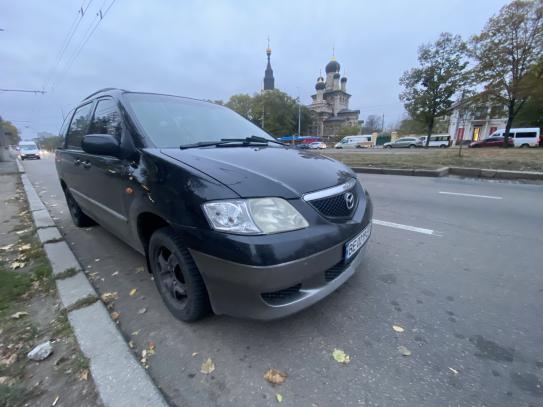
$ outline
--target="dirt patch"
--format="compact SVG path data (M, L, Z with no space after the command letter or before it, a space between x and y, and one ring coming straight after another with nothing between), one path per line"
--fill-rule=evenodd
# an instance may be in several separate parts
M543 171L543 148L522 149L518 148L504 149L499 148L477 149L463 149L462 157L458 157L458 148L430 150L419 149L412 151L405 151L388 153L380 151L351 151L327 150L324 154L339 160L352 167L364 167L371 166L381 168L402 168L437 169L442 167L455 166L459 167L527 171Z

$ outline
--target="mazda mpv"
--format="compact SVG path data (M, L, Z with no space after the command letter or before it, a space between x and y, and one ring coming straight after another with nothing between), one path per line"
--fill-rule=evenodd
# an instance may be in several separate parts
M147 257L147 264L165 304L174 316L183 321L197 320L210 312L264 320L283 317L306 308L328 295L351 277L361 263L365 246L371 232L372 204L369 196L351 169L329 157L283 145L257 126L225 107L203 101L167 95L133 92L117 89L105 89L88 96L73 110L62 127L63 145L56 151L56 166L73 222L81 228L98 223Z

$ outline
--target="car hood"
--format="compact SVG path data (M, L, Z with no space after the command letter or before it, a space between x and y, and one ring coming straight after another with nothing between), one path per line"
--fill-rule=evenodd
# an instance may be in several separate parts
M242 197L278 196L287 199L297 198L304 194L344 183L355 175L350 168L335 160L312 152L283 147L220 147L185 149L161 149L162 153L172 158L201 171L225 185Z

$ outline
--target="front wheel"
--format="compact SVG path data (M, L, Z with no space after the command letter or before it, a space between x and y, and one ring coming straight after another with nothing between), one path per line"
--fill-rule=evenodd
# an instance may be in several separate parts
M443 144L442 145L441 143L440 148L446 148L447 146Z
M392 147L389 145L383 147L386 149L390 149Z
M411 149L418 147L417 146L413 144L408 147Z
M528 148L531 147L527 144L523 144L522 143L521 148Z
M66 200L70 214L72 218L73 223L78 227L87 227L92 226L96 224L96 222L84 213L73 197L73 196L67 187L63 188L65 195Z
M182 239L171 227L165 227L154 232L149 243L148 258L155 283L165 304L174 317L185 322L195 321L204 317L210 313L211 308L206 287L201 275Z

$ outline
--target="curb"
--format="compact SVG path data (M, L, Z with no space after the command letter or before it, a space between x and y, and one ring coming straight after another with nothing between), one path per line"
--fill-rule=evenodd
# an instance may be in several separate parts
M381 174L390 175L404 175L413 176L436 177L441 177L453 175L471 178L515 180L543 181L543 172L516 171L508 170L501 170L474 168L454 167L443 167L435 170L427 169L403 169L389 168L367 167L351 167L357 173Z
M95 382L98 395L105 406L117 407L147 406L168 407L165 399L143 367L138 363L103 303L98 298L96 292L88 280L72 251L64 240L43 203L29 180L21 163L17 159L17 164L27 199L38 235L53 270L57 291L83 354L90 360L90 371Z

